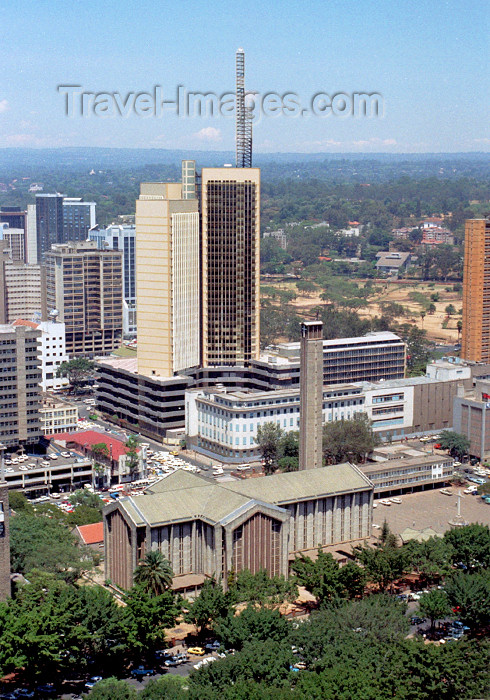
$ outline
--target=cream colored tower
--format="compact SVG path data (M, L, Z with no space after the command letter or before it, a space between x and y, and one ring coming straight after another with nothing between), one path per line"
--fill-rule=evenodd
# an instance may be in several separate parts
M485 219L470 219L465 222L464 265L463 276L463 304L461 356L465 360L490 363L490 218Z
M142 183L140 196L136 203L136 285L138 341L138 373L147 376L171 377L181 370L198 365L200 357L200 283L199 224L198 200L194 198L182 199L182 185L178 183Z
M260 168L203 168L202 176L202 366L233 365L242 365L259 358L260 344L259 294L260 288Z

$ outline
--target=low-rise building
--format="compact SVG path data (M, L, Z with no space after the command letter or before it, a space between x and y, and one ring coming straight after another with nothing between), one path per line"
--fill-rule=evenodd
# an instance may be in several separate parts
M354 465L343 464L319 469L220 483L179 470L163 478L139 496L122 498L104 508L105 576L122 588L130 588L137 565L149 551L158 551L169 560L175 575L173 588L179 590L179 579L193 575L195 588L208 577L216 576L225 586L229 575L247 569L254 573L264 569L271 575L289 575L289 558L302 551L322 546L354 544L371 536L373 487L368 478Z
M452 476L454 460L446 455L422 454L418 456L409 456L404 458L388 459L378 462L369 462L360 466L361 470L373 482L375 495L389 495L433 488L447 483Z
M393 276L397 276L401 272L407 269L411 262L411 256L409 252L387 251L378 252L376 256L377 257L376 268L378 272Z
M49 395L44 397L42 408L40 410L40 415L42 431L44 435L49 435L76 431L78 423L78 407Z
M102 467L98 478L108 486L129 482L147 477L146 458L146 447L142 446L137 448L137 459L135 467L131 470L131 457L129 448L121 441L111 436L94 431L81 431L72 433L61 433L48 436L57 444L69 449L75 449L82 454L88 456ZM101 445L105 446L103 450L98 449Z

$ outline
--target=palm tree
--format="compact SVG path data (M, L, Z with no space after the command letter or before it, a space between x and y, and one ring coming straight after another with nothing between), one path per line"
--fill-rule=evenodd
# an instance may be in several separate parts
M145 592L150 593L156 596L161 594L172 585L173 573L170 562L164 558L160 551L156 550L152 550L146 554L145 558L138 566L134 573L134 582L142 587Z

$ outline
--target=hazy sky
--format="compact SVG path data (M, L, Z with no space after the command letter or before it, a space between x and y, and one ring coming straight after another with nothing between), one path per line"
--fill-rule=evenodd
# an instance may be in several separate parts
M234 90L235 50L242 45L246 54L246 88L261 93L296 93L305 107L315 93L379 93L384 99L384 117L372 118L301 116L263 116L254 128L254 151L345 152L429 152L489 150L488 115L488 4L483 0L280 0L210 2L151 0L32 0L4 0L0 8L2 32L2 80L0 84L0 146L100 146L184 148L234 150L234 123L231 117L189 117L166 111L161 116L93 116L80 116L79 104L73 118L65 115L65 97L57 91L57 85L80 85L86 93L117 92L123 102L129 93L152 92L155 85L162 86L164 98L172 101L178 84L188 91L224 93Z

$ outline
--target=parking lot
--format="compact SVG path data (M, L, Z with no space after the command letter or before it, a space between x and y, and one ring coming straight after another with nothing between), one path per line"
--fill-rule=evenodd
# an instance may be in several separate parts
M442 494L439 489L423 491L400 496L401 503L384 506L379 503L374 511L374 524L381 525L386 520L393 532L399 533L408 527L420 530L429 527L440 533L444 532L450 527L449 521L454 519L457 514L457 494L461 491L461 515L468 522L477 522L490 525L490 505L486 504L478 495L466 495L462 493L466 487L446 487L451 496Z

